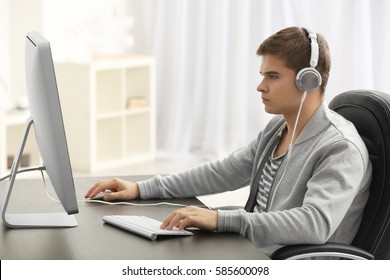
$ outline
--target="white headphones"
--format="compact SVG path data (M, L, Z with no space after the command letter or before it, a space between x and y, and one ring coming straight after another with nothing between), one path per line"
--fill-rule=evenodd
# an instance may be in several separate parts
M303 92L311 92L318 88L322 84L322 79L320 73L314 68L317 66L319 55L319 47L317 41L317 34L306 28L302 28L308 35L311 41L311 50L310 67L303 68L297 73L296 78L296 84L299 90Z

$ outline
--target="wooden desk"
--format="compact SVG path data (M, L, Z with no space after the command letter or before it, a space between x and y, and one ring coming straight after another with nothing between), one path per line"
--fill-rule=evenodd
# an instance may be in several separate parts
M169 259L266 259L269 258L242 236L232 233L215 233L207 231L195 231L194 236L169 238L152 241L112 226L103 223L102 219L104 215L116 214L123 215L143 215L162 220L172 211L178 207L170 206L146 206L108 205L84 202L83 194L99 179L95 177L87 177L83 178L75 178L76 192L79 202L79 212L76 216L79 225L73 228L47 229L10 229L3 225L0 226L0 259L76 259L83 260L108 259L112 260L127 259L154 259L158 260ZM47 197L42 179L18 179L14 188L9 206L9 212L55 212L61 211L62 207L59 203L54 202ZM202 204L197 198L168 200L169 202L193 205ZM146 177L132 176L122 178L135 181ZM6 182L1 182L0 191L2 195ZM140 203L150 203L154 201L133 201ZM52 186L49 186L49 193L53 194Z

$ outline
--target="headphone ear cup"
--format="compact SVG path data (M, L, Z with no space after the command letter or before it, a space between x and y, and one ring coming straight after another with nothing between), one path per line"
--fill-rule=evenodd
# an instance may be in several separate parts
M302 69L297 73L295 82L299 90L303 92L305 91L307 92L311 92L318 88L321 84L322 83L322 79L320 74L315 68L311 67L307 67Z

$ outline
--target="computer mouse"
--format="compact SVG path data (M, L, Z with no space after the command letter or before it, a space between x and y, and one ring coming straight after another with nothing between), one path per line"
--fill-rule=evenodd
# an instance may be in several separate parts
M110 191L106 191L98 193L95 197L91 198L87 198L90 200L104 200L104 199L105 194L112 192Z

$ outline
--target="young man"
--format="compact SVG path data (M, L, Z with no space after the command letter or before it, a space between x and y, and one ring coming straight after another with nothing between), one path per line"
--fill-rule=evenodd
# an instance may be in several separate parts
M176 226L182 229L190 226L221 232L238 232L269 254L282 245L306 243L320 244L330 241L350 244L360 224L363 209L367 201L371 174L371 166L366 148L354 126L344 118L327 108L323 101L324 94L330 72L330 56L328 46L323 36L298 27L291 27L282 30L268 38L260 46L256 54L262 57L260 72L263 78L257 89L260 93L266 112L276 115L249 145L234 152L224 159L203 165L179 174L164 177L158 176L148 180L135 183L116 179L98 182L87 192L86 197L91 198L101 191L108 190L114 191L103 198L108 201L119 199L190 197L227 191L250 185L251 190L245 209L231 210L212 210L190 206L172 212L163 223L162 227L169 229Z

